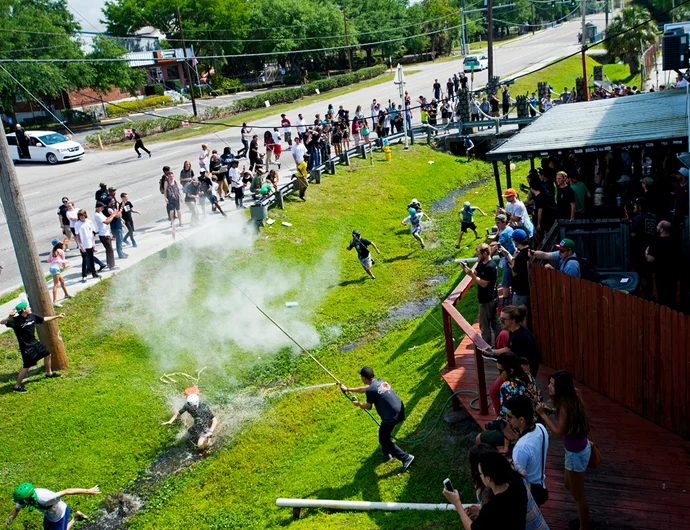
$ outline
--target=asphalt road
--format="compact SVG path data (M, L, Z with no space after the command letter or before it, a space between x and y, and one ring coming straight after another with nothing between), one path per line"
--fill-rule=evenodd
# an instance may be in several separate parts
M50 249L50 240L60 235L56 211L62 196L68 196L77 206L92 211L95 191L101 181L118 188L118 193L125 191L141 215L134 217L139 231L139 248L129 250L138 253L146 252L146 230L164 223L165 208L163 199L157 188L162 165L170 165L177 175L185 160L190 160L196 171L199 147L202 142L221 151L225 145L230 145L234 151L241 146L239 128L230 128L217 134L202 134L193 138L170 142L148 144L154 156L138 159L132 149L88 151L83 160L54 166L35 163L21 163L16 168L38 249L44 259ZM554 59L578 51L577 34L580 27L578 22L569 22L557 27L531 35L495 48L494 74L504 77L538 67ZM408 67L421 71L406 78L406 87L415 102L419 95L431 96L433 82L437 77L443 86L446 80L461 69L461 59ZM336 109L342 104L354 114L355 107L360 103L366 115L373 98L383 103L392 98L399 102L398 88L392 83L368 87L334 99L332 103ZM21 281L4 213L0 214L0 262L4 267L0 279L0 292L7 292L19 286ZM327 101L305 105L299 109L308 121L317 113L324 114L328 105ZM290 153L283 150L281 178L287 178L294 167ZM281 118L277 115L257 122L251 125L267 127L278 125ZM487 72L475 73L474 85L480 86L486 83ZM590 16L587 20L603 27L604 14ZM298 113L297 109L288 115L294 125ZM413 123L420 123L418 110L414 115ZM265 129L256 128L255 132L261 137ZM244 222L239 216L227 222ZM231 209L231 201L225 201L226 209ZM183 220L188 220L188 215L183 215ZM180 113L179 107L172 112Z

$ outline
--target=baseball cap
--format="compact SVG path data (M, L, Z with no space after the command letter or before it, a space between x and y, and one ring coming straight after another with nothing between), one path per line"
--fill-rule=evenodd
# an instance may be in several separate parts
M108 190L110 192L115 191L118 189L114 187L109 187Z
M360 236L360 230L353 230L352 235L355 236Z
M107 186L107 184L102 182L100 184L99 182L99 187L101 187L102 188Z
M207 172L206 169L202 168L201 170L200 168L200 174L202 174L202 175L206 173Z
M56 238L53 238L51 242L52 246L54 247L59 243L61 242L60 239Z
M572 250L574 251L576 247L575 248L575 244L571 239L565 238L561 240L559 244L555 245L555 247L559 250L563 251Z
M653 179L649 177L644 177L646 178L641 179L641 183L648 185L652 185L654 184L654 180Z
M514 230L511 236L513 240L518 241L525 241L528 237L526 232L524 230L520 229L515 229L517 230Z
M104 203L99 201L99 202L96 203L95 208L104 208L106 205Z
M505 197L512 196L516 196L517 194L517 193L514 188L509 188L505 191L504 195Z
M15 307L15 310L19 312L27 308L28 307L28 303L24 301L21 301L23 302L19 302Z
M186 405L191 406L198 406L200 401L199 396L198 394L192 393L187 396L186 401Z
M372 368L368 366L364 366L363 368L358 371L358 374L368 379L373 379L374 377L374 373L373 368Z
M689 172L687 168L680 168L678 171L678 173L685 177L687 177L689 176Z

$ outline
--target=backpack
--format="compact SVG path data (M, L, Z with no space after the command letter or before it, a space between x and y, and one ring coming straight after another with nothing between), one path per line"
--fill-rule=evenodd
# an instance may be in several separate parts
M577 256L575 257L569 257L564 260L564 265L569 261L575 259L578 263L580 267L580 277L585 280L597 283L600 281L600 276L595 266L586 258Z
M164 175L160 178L159 183L159 190L161 194L164 194L165 192L165 187L164 185L167 180L167 179L166 175Z

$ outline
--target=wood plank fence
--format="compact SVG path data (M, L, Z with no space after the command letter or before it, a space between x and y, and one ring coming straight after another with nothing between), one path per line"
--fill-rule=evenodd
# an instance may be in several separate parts
M541 348L543 364L570 371L578 381L641 416L685 438L690 438L688 416L690 412L690 352L686 351L690 340L690 317L663 306L578 278L532 263L530 267L531 301L534 334Z

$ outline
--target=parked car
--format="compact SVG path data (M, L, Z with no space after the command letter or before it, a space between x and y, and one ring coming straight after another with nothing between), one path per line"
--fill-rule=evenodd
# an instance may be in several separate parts
M29 153L32 161L46 161L51 164L82 158L84 154L83 146L77 142L71 140L62 134L50 131L26 131L30 141ZM7 139L14 162L20 160L15 132L7 135Z
M488 68L488 56L481 54L476 55L469 55L464 58L463 63L463 72L471 72L474 68L474 71L480 71Z

